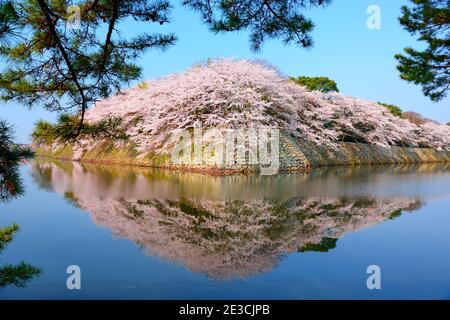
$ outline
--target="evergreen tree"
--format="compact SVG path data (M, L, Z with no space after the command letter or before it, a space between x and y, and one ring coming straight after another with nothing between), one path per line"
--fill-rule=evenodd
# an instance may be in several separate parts
M387 108L393 115L398 117L402 117L403 112L401 108L395 105L379 102L377 103Z
M70 6L70 2L66 0L11 0L0 3L0 54L8 63L8 67L0 76L0 90L4 101L15 100L30 107L41 102L47 109L59 111L77 108L79 112L80 124L74 133L74 137L80 133L86 109L99 98L104 98L119 90L122 84L137 79L141 76L141 68L135 64L136 58L147 49L156 48L164 49L176 41L174 34L159 34L143 33L131 38L126 38L117 27L120 22L127 19L133 19L139 22L164 24L169 21L170 4L166 1L128 0L94 0L72 1L77 7ZM101 40L102 29L106 33ZM75 20L78 13L80 20Z
M450 86L450 0L411 0L414 5L410 8L406 6L402 7L402 15L400 18L400 22L408 32L414 35L419 35L419 40L425 42L427 46L426 50L421 51L410 48L405 48L405 53L396 55L396 58L399 62L398 68L402 79L422 86L424 94L434 101L442 100L448 93Z
M306 48L312 46L313 42L311 35L314 26L313 22L304 15L303 11L311 8L320 6L324 7L330 4L333 0L183 0L182 3L196 11L200 12L205 23L210 26L211 30L216 33L223 32L230 32L244 30L249 30L251 47L255 51L259 51L263 42L267 39L281 39L284 43L289 44L293 43Z
M14 146L11 139L12 129L5 122L0 120L0 203L7 201L21 194L23 190L22 184L19 176L18 169L19 160L29 153ZM7 286L12 285L23 287L27 282L40 274L41 270L29 264L23 262L17 265L8 264L0 266L0 289ZM10 226L0 228L0 253L13 239L14 234L19 231L19 225L13 224Z
M320 91L325 93L328 92L339 92L339 90L336 82L332 80L327 77L309 77L301 76L297 78L292 77L291 80L302 86L303 86L312 91Z
M22 194L23 188L18 171L18 164L20 159L24 154L14 146L11 139L12 129L4 121L0 120L0 202L6 201L19 195Z
M72 136L77 137L82 130L85 112L87 108L99 99L107 97L120 90L121 85L140 78L142 69L134 61L147 49L156 48L165 49L177 40L174 34L144 33L128 39L120 30L119 24L125 20L134 20L141 23L143 29L149 29L148 23L154 22L162 25L168 23L171 6L169 0L0 0L0 56L6 60L8 67L0 75L0 96L6 101L14 100L31 107L40 102L49 110L63 112L76 108L80 121ZM287 43L294 42L304 47L309 47L313 43L310 34L314 24L303 15L302 11L315 6L324 6L332 0L184 0L182 4L201 13L202 18L217 32L250 29L252 48L258 51L265 38L280 38Z

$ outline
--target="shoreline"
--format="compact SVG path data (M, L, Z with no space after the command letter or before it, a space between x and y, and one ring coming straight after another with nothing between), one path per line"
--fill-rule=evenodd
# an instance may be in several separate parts
M146 169L160 170L177 173L189 173L220 177L221 176L244 175L259 175L259 170L249 168L243 169L233 169L207 168L198 168L186 166L158 166L150 164L134 163L106 160L84 159L75 159L64 157L58 157L36 154L35 158L45 159L54 161L73 162L83 164L98 165L116 167L121 167ZM297 174L308 173L319 169L336 168L347 168L370 167L399 166L403 165L407 166L416 165L450 164L450 158L445 161L431 161L409 162L380 162L353 164L325 164L312 166L296 169L280 169L276 175L289 174Z
M223 176L239 174L250 175L248 174L274 175L282 173L300 173L309 172L312 168L335 167L348 167L364 165L389 165L439 163L450 163L450 150L439 150L427 147L421 148L401 146L394 146L386 147L377 145L351 142L337 142L332 146L319 145L302 138L295 137L285 131L280 131L276 152L270 155L270 162L266 165L256 164L250 160L250 150L246 148L244 153L236 153L232 163L225 162L217 164L203 152L200 164L192 156L181 163L175 163L171 156L174 151L173 147L155 150L138 151L133 143L118 144L110 140L93 141L89 144L81 145L68 143L62 144L56 141L52 143L35 143L32 148L37 156L58 160L75 161L94 164L99 164L142 167L203 174L217 176ZM274 169L268 172L267 168Z

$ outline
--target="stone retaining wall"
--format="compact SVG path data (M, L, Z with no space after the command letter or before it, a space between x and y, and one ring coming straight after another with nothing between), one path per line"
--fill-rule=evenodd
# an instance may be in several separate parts
M333 149L317 145L307 141L293 137L285 132L280 132L280 171L305 171L314 167L348 165L367 165L400 164L429 163L450 162L450 152L424 148L392 147L388 148L379 146L357 143L349 143L345 142L339 143L339 147ZM199 165L192 163L181 165L174 165L171 161L170 153L156 155L151 152L147 154L139 154L130 146L112 147L111 143L102 142L91 149L83 152L76 152L77 156L74 155L73 146L67 144L54 147L42 145L35 148L37 155L51 158L96 163L133 165L164 168L177 170L221 174L230 174L244 172L260 172L260 166L244 164L225 165L217 167L206 164Z

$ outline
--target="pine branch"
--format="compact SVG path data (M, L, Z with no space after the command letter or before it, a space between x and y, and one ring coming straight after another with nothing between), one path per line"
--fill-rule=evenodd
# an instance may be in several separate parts
M74 137L77 137L81 132L84 120L86 108L87 108L87 99L84 90L80 84L75 70L63 45L53 22L50 15L50 10L45 0L38 0L38 2L47 22L51 33L67 66L72 77L73 82L77 88L82 100L81 103L81 115L79 125Z

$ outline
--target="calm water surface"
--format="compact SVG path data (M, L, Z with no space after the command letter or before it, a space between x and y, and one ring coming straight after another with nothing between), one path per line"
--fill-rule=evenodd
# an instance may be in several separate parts
M450 165L345 168L325 169L306 174L284 175L273 177L247 176L215 177L123 167L84 165L77 163L36 160L23 166L21 171L26 190L25 196L0 206L0 227L16 222L22 229L0 255L0 265L24 261L40 268L43 272L23 288L11 287L0 288L0 299L240 299L421 298L450 299ZM68 265L79 265L82 273L82 290L70 292L66 286ZM367 290L368 265L379 265L382 272L382 290Z

